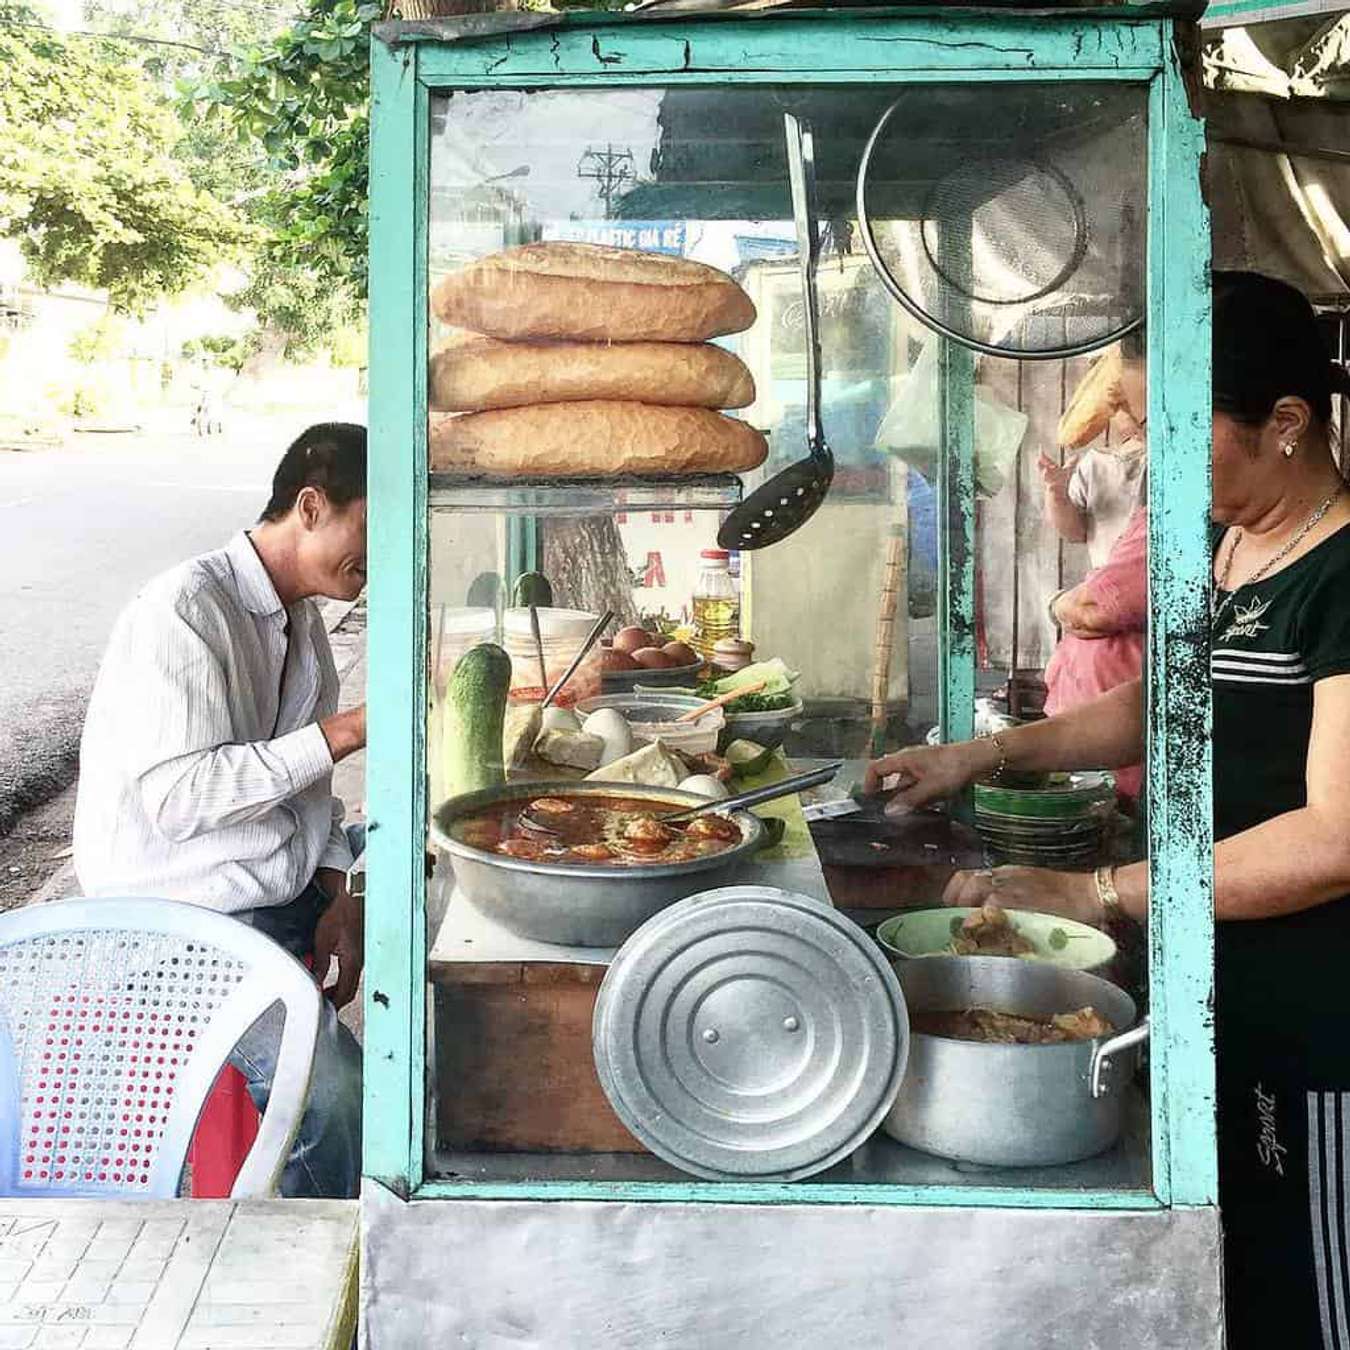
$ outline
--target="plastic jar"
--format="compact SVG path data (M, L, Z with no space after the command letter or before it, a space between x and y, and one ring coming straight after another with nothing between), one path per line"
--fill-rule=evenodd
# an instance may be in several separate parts
M431 615L428 656L437 697L443 696L449 678L460 658L472 647L485 642L496 642L497 624L495 609L488 607L462 608L443 606Z
M700 552L700 570L692 598L692 616L695 629L694 645L706 662L712 660L714 647L719 640L739 636L740 610L738 590L729 570L729 552L718 549L705 549Z
M553 608L539 608L538 613L545 669L549 687L563 675L600 616L581 611ZM528 608L512 608L505 612L503 623L503 646L511 659L512 670L509 700L514 703L540 702L547 690L540 685L539 663ZM557 706L570 707L579 700L598 696L601 692L602 653L598 642L591 650L555 700Z

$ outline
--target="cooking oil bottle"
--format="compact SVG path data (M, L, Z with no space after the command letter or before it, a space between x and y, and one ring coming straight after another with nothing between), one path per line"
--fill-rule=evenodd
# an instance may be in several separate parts
M704 660L711 660L715 644L721 639L739 636L740 612L739 599L736 585L729 572L729 553L719 549L704 549L700 555L701 565L692 600L692 616L696 632L694 644Z

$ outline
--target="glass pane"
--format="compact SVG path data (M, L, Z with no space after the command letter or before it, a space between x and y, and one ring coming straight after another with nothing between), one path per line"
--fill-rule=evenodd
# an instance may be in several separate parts
M686 836L660 841L677 873L662 904L736 880L808 894L844 912L875 940L943 950L962 938L949 914L915 924L916 913L939 906L955 872L987 863L991 833L970 800L898 820L854 807L869 758L934 739L938 715L940 466L955 444L939 361L942 338L891 293L863 244L855 180L869 134L900 90L854 89L487 91L436 97L432 104L428 770L436 870L430 887L429 1176L674 1178L683 1174L646 1151L605 1098L592 1058L592 1013L604 971L642 914L632 898L650 860L628 832L634 820L676 803L634 800L701 777L704 792L751 786L840 759L833 781L755 810L768 840L737 869L684 871ZM981 715L1033 716L1053 642L1045 612L1049 592L1078 578L1082 549L1060 547L1045 519L1037 466L1083 363L1000 359L976 364L974 430L980 499L977 680ZM930 88L904 164L878 151L872 222L892 239L918 223L958 144L1002 126L1072 150L1070 168L1091 163L1094 136L1124 163L1121 136L1138 151L1137 172L1118 174L1115 253L1094 233L1080 280L1019 317L1039 343L1051 329L1081 336L1087 315L1118 322L1130 305L1100 302L1104 275L1124 276L1142 241L1123 227L1142 166L1142 92L1020 86L1008 92L1007 118L975 117L962 90ZM784 111L809 123L815 158L823 428L836 464L826 501L798 530L768 549L719 552L719 531L739 500L808 452L806 307L787 170ZM1125 1143L1088 1162L1021 1172L972 1169L879 1134L817 1180L1147 1188L1146 1113L1134 1098ZM689 724L674 720L744 664L764 687ZM698 283L717 291L714 316L642 292ZM545 714L539 706L606 610L614 617ZM609 802L556 823L581 784ZM767 449L745 457L747 427L765 433ZM628 923L598 924L594 913L628 907ZM977 237L947 221L945 240ZM657 337L632 328L654 314ZM601 257L574 244L628 251Z

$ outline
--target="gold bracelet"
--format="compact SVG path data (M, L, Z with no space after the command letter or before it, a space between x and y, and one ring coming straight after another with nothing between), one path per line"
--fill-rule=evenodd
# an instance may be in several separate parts
M1000 733L994 733L989 736L991 742L997 750L999 755L999 762L991 777L998 779L1002 778L1008 766L1008 755L1006 746Z
M1119 894L1115 884L1115 867L1111 865L1102 865L1095 869L1094 880L1097 898L1105 916L1114 917L1122 911Z

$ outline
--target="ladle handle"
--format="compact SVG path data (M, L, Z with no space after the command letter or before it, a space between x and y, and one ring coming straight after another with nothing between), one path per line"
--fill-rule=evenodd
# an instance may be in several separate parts
M807 788L828 782L842 769L842 761L836 761L817 768L762 787L736 794L728 798L711 800L702 805L661 816L663 822L692 819L705 814L738 810L793 794Z
M820 419L821 383L820 325L816 275L819 261L820 245L815 203L816 185L813 136L810 124L786 112L784 118L790 184L804 302L807 385L806 432L812 455L817 454L824 441Z

